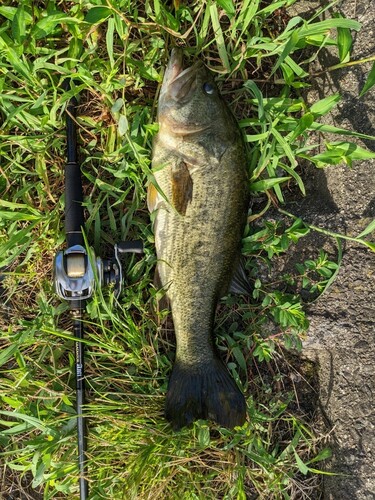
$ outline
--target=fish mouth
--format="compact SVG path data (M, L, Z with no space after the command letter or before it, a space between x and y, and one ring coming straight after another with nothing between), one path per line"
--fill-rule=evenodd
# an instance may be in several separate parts
M203 124L199 122L195 122L195 117L187 114L182 110L187 103L194 98L194 94L201 78L201 74L205 67L202 61L199 60L189 67L184 68L183 61L183 54L181 49L175 48L172 50L168 64L166 68L159 97L158 110L158 120L161 127L164 127L175 135L185 136L200 133L210 128L211 124Z
M184 68L183 63L183 55L181 49L174 48L171 53L170 59L166 69L160 94L161 98L166 97L171 98L176 101L180 101L188 98L189 94L195 89L197 83L196 80L197 72L204 66L202 61L198 61L188 68Z

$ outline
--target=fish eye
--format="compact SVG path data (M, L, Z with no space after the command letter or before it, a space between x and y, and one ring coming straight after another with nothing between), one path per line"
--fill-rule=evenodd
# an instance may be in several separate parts
M214 89L213 85L207 82L206 81L203 85L203 89L206 94L212 95L214 93Z

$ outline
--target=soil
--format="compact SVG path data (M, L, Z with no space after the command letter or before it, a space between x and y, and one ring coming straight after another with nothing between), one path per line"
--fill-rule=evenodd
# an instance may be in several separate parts
M303 356L317 363L319 383L318 387L321 411L331 430L330 436L333 458L325 468L338 474L324 477L324 489L323 498L327 500L366 500L375 499L375 413L374 405L375 383L374 370L375 348L374 338L375 324L375 255L363 245L346 242L341 268L337 279L322 297L308 307L310 329L303 350ZM358 235L375 217L375 160L355 162L352 169L347 166L336 166L323 170L307 167L304 178L307 188L307 196L303 201L290 203L286 209L311 224L349 235ZM318 73L339 62L337 55L333 50L322 50L319 59L311 67L313 86L307 96L310 103L337 92L342 96L341 102L325 122L362 133L375 135L375 93L374 88L359 100L359 95L372 64L364 64L330 72ZM343 1L340 5L341 13L362 23L362 30L354 36L352 60L357 60L374 55L375 8L372 0ZM309 253L323 246L332 251L332 241L318 233L313 233L298 244L294 255L288 255L282 270L288 270L297 258L301 262L301 254L308 259ZM375 142L348 139L370 150L375 151ZM312 1L305 4L306 12L312 8ZM366 236L374 242L374 234ZM298 2L299 10L304 5ZM332 137L334 141L342 138Z

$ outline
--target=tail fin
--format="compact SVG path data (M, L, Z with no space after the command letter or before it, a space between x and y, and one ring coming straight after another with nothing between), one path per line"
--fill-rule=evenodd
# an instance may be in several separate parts
M223 363L216 357L213 362L205 366L187 366L177 359L170 378L166 400L165 414L174 429L179 429L190 424L196 419L207 419L212 420L224 427L232 428L244 424L246 417L246 403L243 395Z

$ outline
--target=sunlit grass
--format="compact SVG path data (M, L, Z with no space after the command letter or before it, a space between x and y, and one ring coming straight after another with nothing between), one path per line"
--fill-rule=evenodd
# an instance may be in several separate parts
M77 498L77 481L72 336L66 304L59 303L52 290L52 264L55 253L63 244L64 168L65 154L64 110L71 96L79 96L78 118L80 154L84 183L87 239L103 258L115 242L125 239L143 239L146 251L142 259L124 258L125 287L118 304L110 294L98 295L89 303L86 316L86 344L89 432L89 479L93 499L178 498L191 499L302 498L318 486L319 461L328 456L311 410L297 403L290 365L285 359L283 348L298 349L308 326L300 293L302 288L314 298L329 286L339 269L342 248L339 244L337 262L320 250L307 261L300 263L294 276L283 276L269 284L260 271L273 266L273 262L312 230L326 230L307 225L292 213L285 221L267 221L267 209L283 205L287 188L304 195L304 183L299 164L308 160L319 168L375 156L349 139L371 137L319 123L340 100L337 94L308 106L302 91L309 85L308 64L324 46L336 47L340 68L350 64L351 31L361 29L358 22L339 17L320 21L321 9L310 19L290 18L287 9L294 1L138 2L134 0L22 2L3 1L0 8L0 241L2 349L0 353L0 443L4 470L3 489L10 491L22 476L32 479L30 487L23 481L24 494L41 490L45 498ZM162 329L155 314L157 293L152 284L155 258L150 220L145 205L145 192L150 173L152 139L156 132L156 106L159 88L170 47L180 45L189 59L201 57L217 75L218 84L240 122L248 144L251 189L256 199L242 246L250 279L254 282L253 298L227 297L219 307L217 319L218 346L230 370L247 395L248 421L242 428L230 431L200 422L175 434L163 418L164 394L173 359L174 339L167 323ZM369 240L374 223L353 238L374 250ZM301 368L307 388L315 374ZM363 90L369 90L375 78L372 70ZM324 140L324 133L337 134L337 142ZM64 80L71 80L71 90L63 91Z

